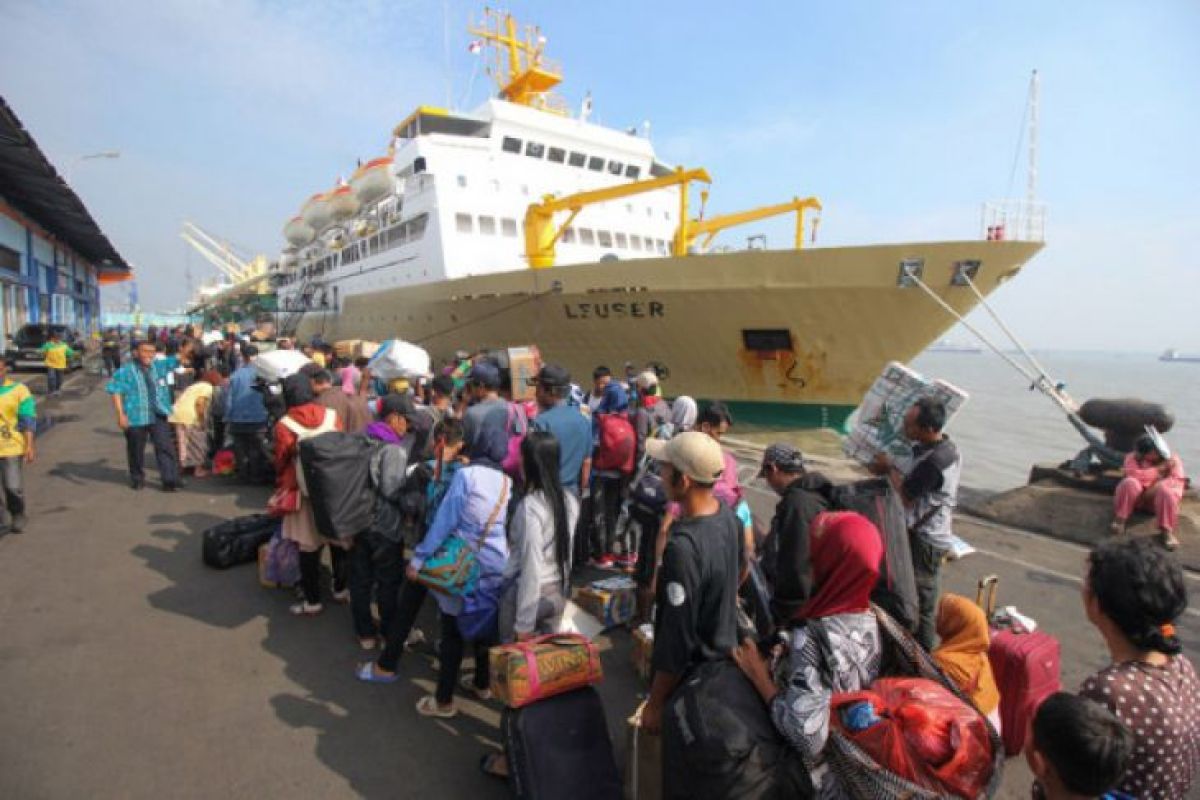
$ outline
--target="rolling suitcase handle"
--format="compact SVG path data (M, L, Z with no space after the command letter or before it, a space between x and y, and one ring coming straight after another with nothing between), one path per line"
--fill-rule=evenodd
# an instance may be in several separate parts
M983 609L988 620L990 621L994 615L996 606L996 595L998 587L998 577L995 575L988 575L981 578L978 583L975 603Z

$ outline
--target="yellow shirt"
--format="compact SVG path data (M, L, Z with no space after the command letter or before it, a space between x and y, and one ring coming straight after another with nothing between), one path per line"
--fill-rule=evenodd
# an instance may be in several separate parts
M67 369L67 362L68 354L73 352L67 344L62 342L47 342L41 347L45 360L45 367L53 369L63 370Z
M174 403L172 412L168 419L170 423L189 426L194 425L199 421L196 411L197 400L204 399L211 402L214 389L213 385L204 381L197 381L182 392Z
M25 455L25 435L20 429L19 421L24 417L31 425L36 418L36 408L35 401L27 386L6 379L0 387L0 457L9 457Z
M315 351L312 357L313 362L323 368L327 366L325 354L319 351Z

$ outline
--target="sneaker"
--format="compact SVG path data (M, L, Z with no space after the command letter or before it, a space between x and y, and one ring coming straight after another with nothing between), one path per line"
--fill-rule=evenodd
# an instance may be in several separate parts
M19 513L12 516L10 528L12 533L21 533L26 525L27 521L26 515L23 513Z
M616 557L609 552L591 560L591 565L598 568L607 569L611 569L614 565L616 561Z
M343 589L339 591L335 588L331 588L332 599L339 604L346 604L350 602L350 593L348 589Z
M635 568L638 562L638 553L631 553L618 556L616 559L616 564L623 569L632 571Z
M410 632L405 642L404 646L405 650L413 650L418 646L426 642L426 638L422 630L414 627Z
M315 616L319 614L323 611L322 603L310 604L306 602L300 602L289 607L289 612L295 616Z

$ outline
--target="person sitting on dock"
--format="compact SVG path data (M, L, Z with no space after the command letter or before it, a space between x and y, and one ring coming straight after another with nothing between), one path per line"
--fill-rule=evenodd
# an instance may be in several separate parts
M1114 498L1115 518L1112 524L1113 533L1119 536L1125 533L1129 518L1135 510L1154 510L1162 544L1169 550L1177 549L1179 543L1174 532L1177 526L1179 509L1187 482L1182 463L1177 455L1173 455L1161 439L1147 434L1137 441L1134 451L1126 456L1123 469L1125 478L1118 484Z

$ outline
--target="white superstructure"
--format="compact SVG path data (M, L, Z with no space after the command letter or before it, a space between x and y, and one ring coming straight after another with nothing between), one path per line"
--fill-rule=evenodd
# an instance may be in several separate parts
M522 231L526 208L546 195L563 195L642 179L668 171L656 161L651 143L644 137L494 98L470 114L453 114L440 109L420 108L396 128L390 162L377 167L394 175L393 189L339 222L325 211L330 199L317 195L305 206L304 221L325 223L309 244L286 252L276 278L281 310L338 311L349 296L404 286L528 268ZM670 187L588 207L564 230L558 244L559 264L666 256L679 222L679 187Z

